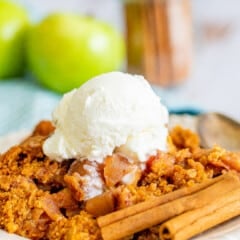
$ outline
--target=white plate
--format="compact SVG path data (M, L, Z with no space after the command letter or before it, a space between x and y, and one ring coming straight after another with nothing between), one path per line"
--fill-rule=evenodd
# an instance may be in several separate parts
M232 219L213 228L212 228L205 232L192 239L193 240L239 240L240 238L240 227L239 229L240 223L240 217L237 217Z
M240 238L240 217L237 217L213 228L203 233L192 239L193 240L239 240ZM4 137L0 137L0 146L2 146L2 148L0 148L0 152L13 145L16 144L24 138L30 133L26 131L21 131L18 133L13 133ZM2 230L0 230L0 240L26 240L26 238L20 237L16 235L12 234L8 234L8 233Z
M0 239L3 240L26 240L26 238L21 237L14 234L9 234L2 230L0 230Z
M237 217L216 227L209 230L203 233L192 239L193 240L239 240L240 238L240 227L239 229L240 223L240 217ZM0 239L3 240L27 240L27 239L13 234L9 234L6 232L2 230L0 230Z

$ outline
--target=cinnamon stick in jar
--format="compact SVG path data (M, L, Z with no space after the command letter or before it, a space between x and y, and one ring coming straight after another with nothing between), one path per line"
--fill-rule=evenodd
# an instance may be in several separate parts
M157 79L158 77L158 69L156 66L157 61L156 56L158 45L157 47L157 42L155 28L154 26L155 22L154 15L149 13L154 12L154 5L152 0L149 0L147 5L144 0L141 3L141 19L143 31L143 51L142 60L143 68L142 70L149 80L150 79Z
M173 83L169 83L172 81L173 77L173 73L174 69L172 65L171 58L172 54L173 54L171 50L171 40L169 32L168 19L169 18L168 14L168 10L169 2L166 0L151 0L153 1L154 9L153 13L154 19L154 24L153 26L156 31L156 43L157 47L156 56L156 67L158 71L158 77L155 78L151 80L153 84L158 84L162 86L169 86Z
M188 78L191 70L192 60L192 26L190 0L125 0L125 14L126 30L127 52L128 57L127 62L128 71L132 73L142 73L151 83L166 87L173 86L182 82Z

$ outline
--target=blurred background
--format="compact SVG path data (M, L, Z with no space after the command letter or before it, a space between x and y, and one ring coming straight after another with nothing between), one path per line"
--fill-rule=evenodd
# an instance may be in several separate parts
M240 83L240 2L236 0L173 0L157 2L153 0L150 6L148 1L139 5L141 1L93 0L37 0L33 1L29 0L4 1L23 6L27 13L26 33L21 38L24 45L24 63L10 63L18 60L14 56L5 67L6 59L6 42L10 37L17 24L9 23L14 28L7 28L1 33L2 22L11 14L5 10L0 12L0 42L0 136L17 130L30 128L41 119L51 117L51 113L64 92L75 86L68 83L72 79L80 79L76 84L81 85L88 77L109 70L121 70L144 74L171 111L215 111L224 113L240 121L240 112L238 108ZM36 30L32 25L42 23L45 18L56 12L66 13L97 18L97 23L90 23L89 28L85 23L84 27L78 26L73 19L65 20L53 18ZM13 74L12 68L14 64L18 66L22 65L22 74ZM76 46L81 46L83 42L91 42L92 49L88 51L87 47L72 48ZM18 11L12 10L13 15L21 15L21 19L26 18ZM12 74L1 75L1 69ZM18 57L18 52L14 50L11 54ZM98 21L105 22L108 26L102 26ZM103 62L95 67L94 62ZM58 39L64 34L64 41ZM76 68L81 70L75 74ZM72 34L75 40L71 41ZM55 33L60 34L57 38ZM94 47L95 53L91 52ZM74 61L68 59L79 59Z

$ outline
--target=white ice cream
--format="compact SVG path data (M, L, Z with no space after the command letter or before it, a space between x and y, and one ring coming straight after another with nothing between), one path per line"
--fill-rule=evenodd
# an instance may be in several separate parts
M53 121L56 127L54 134L45 141L43 148L45 154L51 158L60 160L72 158L85 159L102 163L105 157L116 151L120 152L135 161L145 162L149 155L155 154L157 150L166 150L167 142L167 133L168 113L165 107L160 102L159 96L155 95L147 81L143 77L119 72L111 72L95 77L87 82L79 88L65 94L53 114Z

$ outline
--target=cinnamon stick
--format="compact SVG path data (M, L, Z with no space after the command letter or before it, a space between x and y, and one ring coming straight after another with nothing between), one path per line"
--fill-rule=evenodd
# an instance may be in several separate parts
M222 175L213 179L208 179L205 181L199 184L197 184L191 187L185 187L181 189L172 192L159 197L154 198L137 204L129 207L127 209L123 209L116 211L104 216L98 218L98 225L101 227L111 224L120 220L142 212L160 205L174 200L181 197L186 196L206 188L214 184L215 183L220 181L227 177L227 175Z
M192 194L183 197L175 196L176 198L168 202L163 203L152 208L148 209L140 210L138 205L132 207L133 214L129 216L128 211L129 211L128 207L121 212L120 220L115 221L115 219L107 225L101 224L105 222L105 218L107 218L109 223L109 216L102 217L98 218L98 223L101 228L102 236L104 240L113 240L120 239L127 236L163 222L173 217L188 211L205 206L211 202L215 199L219 198L229 192L235 189L240 188L240 183L239 179L236 175L230 174L226 174L219 178L220 180L213 179L213 185L209 182L207 186L205 184L204 189L201 185L200 190L196 188L193 193L189 190ZM149 200L144 203L144 207L147 208ZM138 213L134 214L135 207L137 212ZM159 201L159 198L156 198L156 201ZM187 189L193 189L191 187Z
M109 191L102 194L88 200L87 201L85 206L85 210L89 213L96 217L104 215L110 212L114 211L114 196L112 191Z
M161 240L183 240L188 239L210 228L215 226L236 216L240 215L240 189L236 189L217 199L208 205L204 207L184 213L162 224L159 231L159 235Z

